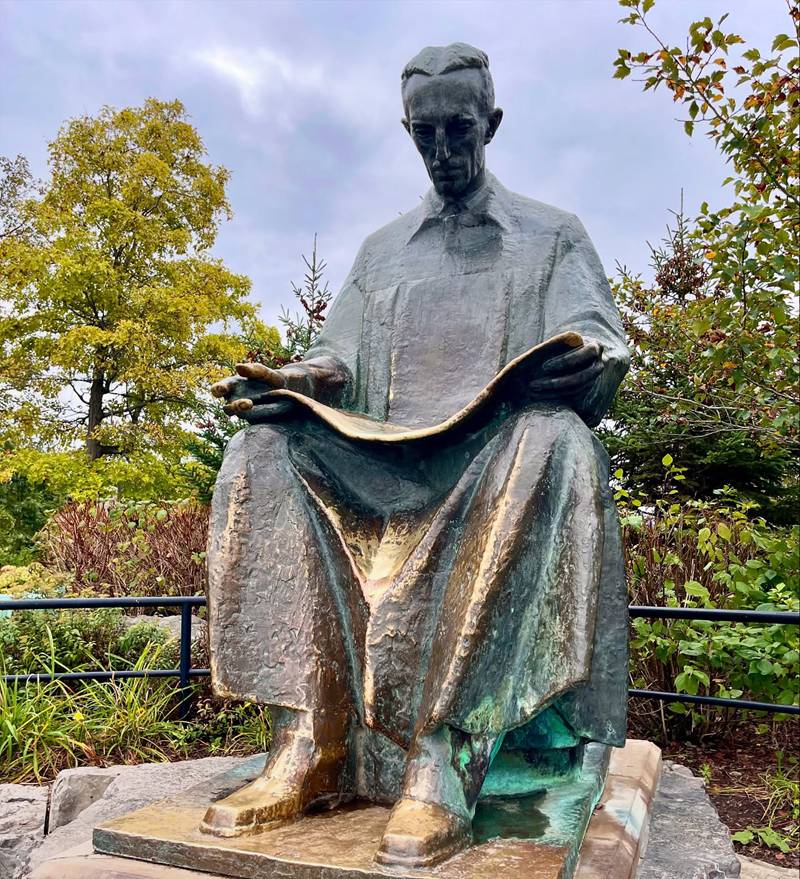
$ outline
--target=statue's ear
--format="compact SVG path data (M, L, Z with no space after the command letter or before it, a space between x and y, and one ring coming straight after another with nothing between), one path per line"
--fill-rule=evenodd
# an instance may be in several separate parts
M401 123L409 135L411 134L410 129L410 125L409 121L407 117L403 117L401 120Z
M503 110L498 107L490 112L485 143L490 143L494 136L503 118Z

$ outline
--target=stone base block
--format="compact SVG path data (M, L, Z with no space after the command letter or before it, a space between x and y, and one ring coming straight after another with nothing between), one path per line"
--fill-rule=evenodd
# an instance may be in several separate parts
M373 859L389 814L385 807L358 803L301 819L264 833L232 840L217 839L200 833L197 828L208 802L234 790L256 774L261 767L252 761L176 798L158 803L96 828L94 842L97 855L47 862L30 879L196 879L197 871L241 879L487 879L521 876L537 879L631 879L635 871L659 774L660 752L650 743L633 741L609 758L607 748L590 747L581 773L574 781L537 795L480 803L474 822L475 845L433 869L401 870L378 867ZM601 804L594 810L608 766L608 776Z

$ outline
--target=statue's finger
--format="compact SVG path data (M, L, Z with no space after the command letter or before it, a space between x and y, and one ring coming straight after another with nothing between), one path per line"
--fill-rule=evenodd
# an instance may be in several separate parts
M277 400L279 401L263 404L257 404L250 410L239 415L250 424L256 424L274 420L284 415L290 414L293 410L293 406L292 401L286 400Z
M253 408L253 401L247 398L241 398L226 404L223 408L224 412L229 415L240 415L247 412Z
M591 365L576 372L566 375L549 378L537 379L530 383L530 389L537 393L566 393L578 390L595 379L603 369L602 363L597 359Z
M542 372L549 375L565 374L575 372L598 360L602 355L602 344L593 341L580 347L561 355L552 358L542 363Z
M227 396L231 391L238 381L238 377L228 377L217 382L211 386L211 394L216 398L221 398Z
M238 374L247 379L265 382L274 388L284 388L286 383L284 376L277 370L268 367L262 364L249 362L237 364L236 369Z

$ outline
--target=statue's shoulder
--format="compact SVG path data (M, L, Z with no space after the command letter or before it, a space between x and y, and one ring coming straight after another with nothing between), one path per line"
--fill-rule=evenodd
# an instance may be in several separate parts
M424 206L422 200L416 207L401 214L393 220L368 235L361 248L374 254L381 253L404 246L419 227L424 216Z
M582 228L580 221L574 214L544 202L517 193L504 187L495 180L495 197L520 233L525 234L538 235L550 233L555 235L564 232L576 232Z

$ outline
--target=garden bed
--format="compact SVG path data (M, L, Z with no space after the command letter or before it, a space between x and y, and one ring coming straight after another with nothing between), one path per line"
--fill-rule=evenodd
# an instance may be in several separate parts
M754 837L746 844L735 841L736 851L745 856L787 868L800 869L800 802L798 791L800 776L800 753L796 723L774 724L772 730L765 731L755 723L743 724L726 742L701 745L673 743L663 748L664 756L688 766L697 774L705 778L708 792L722 820L736 837L737 833L751 833ZM791 850L782 852L780 843Z

